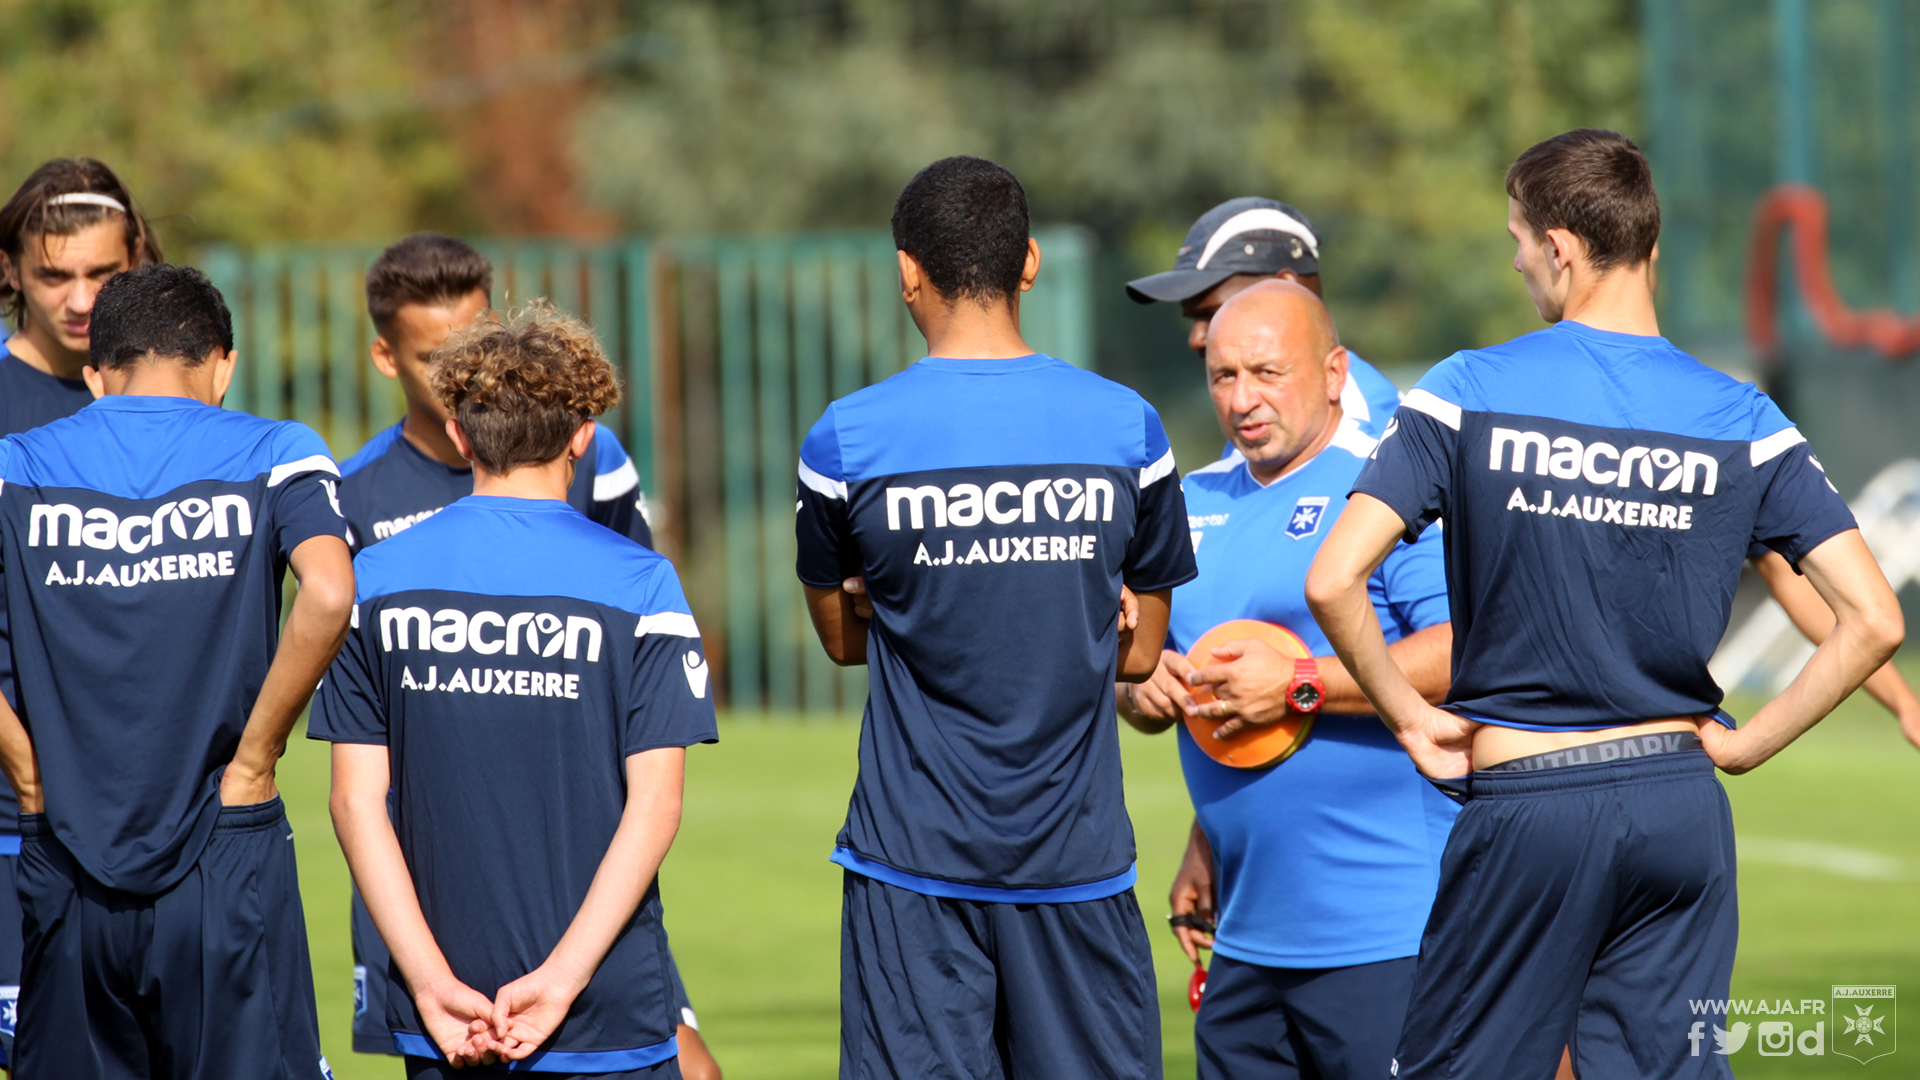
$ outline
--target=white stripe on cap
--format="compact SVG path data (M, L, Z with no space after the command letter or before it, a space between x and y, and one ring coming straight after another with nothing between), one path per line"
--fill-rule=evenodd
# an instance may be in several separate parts
M1756 468L1796 445L1807 441L1796 427L1788 427L1764 438L1752 442L1750 446L1750 457L1751 465Z
M1446 401L1423 389L1416 388L1408 393L1403 400L1402 405L1431 416L1456 431L1460 429L1462 418L1462 409L1457 405Z
M274 487L298 475L309 472L322 472L338 476L338 468L332 459L324 455L313 455L299 460L274 466L270 472L268 480L268 487Z
M697 638L701 636L693 616L688 614L668 611L643 616L638 620L635 636L639 637L654 634L692 638Z
M638 484L637 470L630 458L622 462L621 466L612 472L595 476L593 483L592 499L597 502L609 501L637 488Z
M1302 240L1311 254L1318 259L1317 241L1311 230L1302 222L1281 210L1269 207L1246 210L1231 217L1217 229L1209 240L1195 268L1204 270L1213 256L1227 243L1242 233L1258 230L1276 231L1292 235Z

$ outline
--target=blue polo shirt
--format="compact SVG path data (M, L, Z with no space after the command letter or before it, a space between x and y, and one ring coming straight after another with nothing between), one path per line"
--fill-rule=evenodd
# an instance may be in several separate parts
M1419 776L1403 749L1376 716L1318 716L1308 742L1284 762L1265 769L1237 769L1207 758L1181 724L1177 736L1188 787L1215 860L1219 953L1245 963L1284 968L1340 967L1415 955L1437 885L1440 857L1459 807ZM1184 653L1210 628L1234 619L1256 619L1292 629L1320 657L1332 651L1304 601L1305 576L1375 444L1350 417L1316 457L1263 488L1238 452L1188 475L1183 484L1200 577L1175 590L1168 646ZM1437 527L1412 544L1400 543L1368 583L1375 610L1388 643L1449 620L1442 548Z
M1344 418L1354 421L1366 435L1378 437L1392 419L1400 404L1401 396L1397 386L1375 367L1349 350L1349 370L1347 382L1340 397Z
M180 398L108 395L70 417L0 441L0 546L19 712L35 742L53 834L95 880L112 888L143 895L163 893L192 869L212 832L218 813L220 772L231 759L277 646L282 583L291 551L309 538L345 532L336 504L337 470L318 434L298 423L270 421Z
M95 400L83 381L64 379L39 371L11 354L0 339L0 437L21 433L73 414ZM18 800L4 776L0 774L0 854L18 853ZM0 610L0 688L10 704L18 706L11 676L11 654L7 645L4 612Z
M1826 540L1856 524L1799 432L1764 393L1700 364L1663 338L1612 333L1565 321L1497 347L1458 353L1433 368L1412 391L1353 489L1380 499L1403 518L1411 536L1443 516L1454 639L1453 680L1446 707L1476 719L1523 729L1589 731L1643 719L1715 713L1723 697L1707 665L1725 630L1742 561L1757 542L1795 563Z
M312 739L388 746L392 770L391 816L427 922L456 977L486 994L540 966L571 924L611 843L628 800L625 760L648 750L717 740L708 668L698 631L671 563L603 527L563 502L469 496L356 556L357 599L353 629L318 693L309 726ZM676 1012L657 881L559 1027L523 1069L588 1073L643 1069L675 1056ZM437 1059L409 991L389 969L388 1016L398 1052Z
M804 440L799 468L798 575L806 585L836 589L847 576L863 575L875 610L866 647L871 687L861 733L858 777L833 859L850 870L927 895L994 901L1066 902L1115 895L1133 885L1134 840L1123 802L1113 691L1118 656L1116 619L1122 583L1140 592L1170 589L1196 573L1171 449L1156 412L1133 391L1042 354L1004 360L925 359L892 378L833 403Z
M341 505L351 529L350 542L355 552L412 526L473 491L471 466L452 467L425 455L403 436L401 422L373 436L364 447L342 464ZM608 427L598 424L588 453L577 463L567 502L595 521L644 546L653 547L637 470L617 436Z

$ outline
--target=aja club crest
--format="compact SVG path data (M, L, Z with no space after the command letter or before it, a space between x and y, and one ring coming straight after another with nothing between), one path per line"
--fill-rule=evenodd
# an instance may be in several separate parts
M1326 495L1316 497L1302 497L1296 503L1289 517L1285 530L1287 536L1296 541L1313 536L1318 532L1330 500Z
M1831 1052L1864 1063L1893 1053L1897 1048L1897 987L1892 985L1836 985L1832 987L1831 1012L1832 1023Z

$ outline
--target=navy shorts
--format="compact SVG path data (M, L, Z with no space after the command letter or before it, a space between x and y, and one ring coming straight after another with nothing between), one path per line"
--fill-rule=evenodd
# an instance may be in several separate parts
M23 949L22 914L16 885L18 861L17 853L0 853L0 1067L9 1067L13 1059L13 1044L17 1018L19 987ZM0 842L17 841L17 837L0 837Z
M1400 1034L1417 962L1412 957L1327 969L1282 969L1249 964L1216 954L1208 970L1205 995L1194 1025L1199 1080L1337 1080L1386 1078Z
M1134 892L1074 903L998 903L931 897L847 871L844 875L841 980L841 1080L893 1080L900 1077L978 1080L1158 1080L1162 1076L1159 1010L1148 939Z
M377 930L356 885L351 891L351 909L350 922L353 963L354 1013L352 1027L352 1047L358 1053L398 1055L386 1018L386 1004L389 986L387 974L390 962L390 954Z
M278 797L267 803L222 809L206 848L184 879L163 894L147 896L113 890L92 879L59 843L43 815L23 815L18 881L24 920L23 1006L16 1045L20 1075L79 1080L139 1080L158 1075L188 1080L230 1080L237 1077L323 1078L329 1075L320 1049L309 954L299 892L292 833Z
M1725 1056L1692 1052L1690 999L1726 999L1737 942L1735 847L1730 807L1709 758L1698 750L1645 758L1524 773L1477 773L1445 849L1437 898L1424 935L1411 1002L1397 1053L1398 1080L1474 1077L1552 1077L1563 1047L1572 1046L1576 1074L1584 1077L1687 1078L1731 1076Z

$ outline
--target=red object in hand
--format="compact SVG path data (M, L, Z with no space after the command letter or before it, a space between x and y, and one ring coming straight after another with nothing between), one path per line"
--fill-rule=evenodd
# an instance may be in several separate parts
M1196 960L1196 968L1189 982L1188 995L1191 1007L1197 1013L1201 1005L1205 990L1207 979L1207 970L1202 963Z

